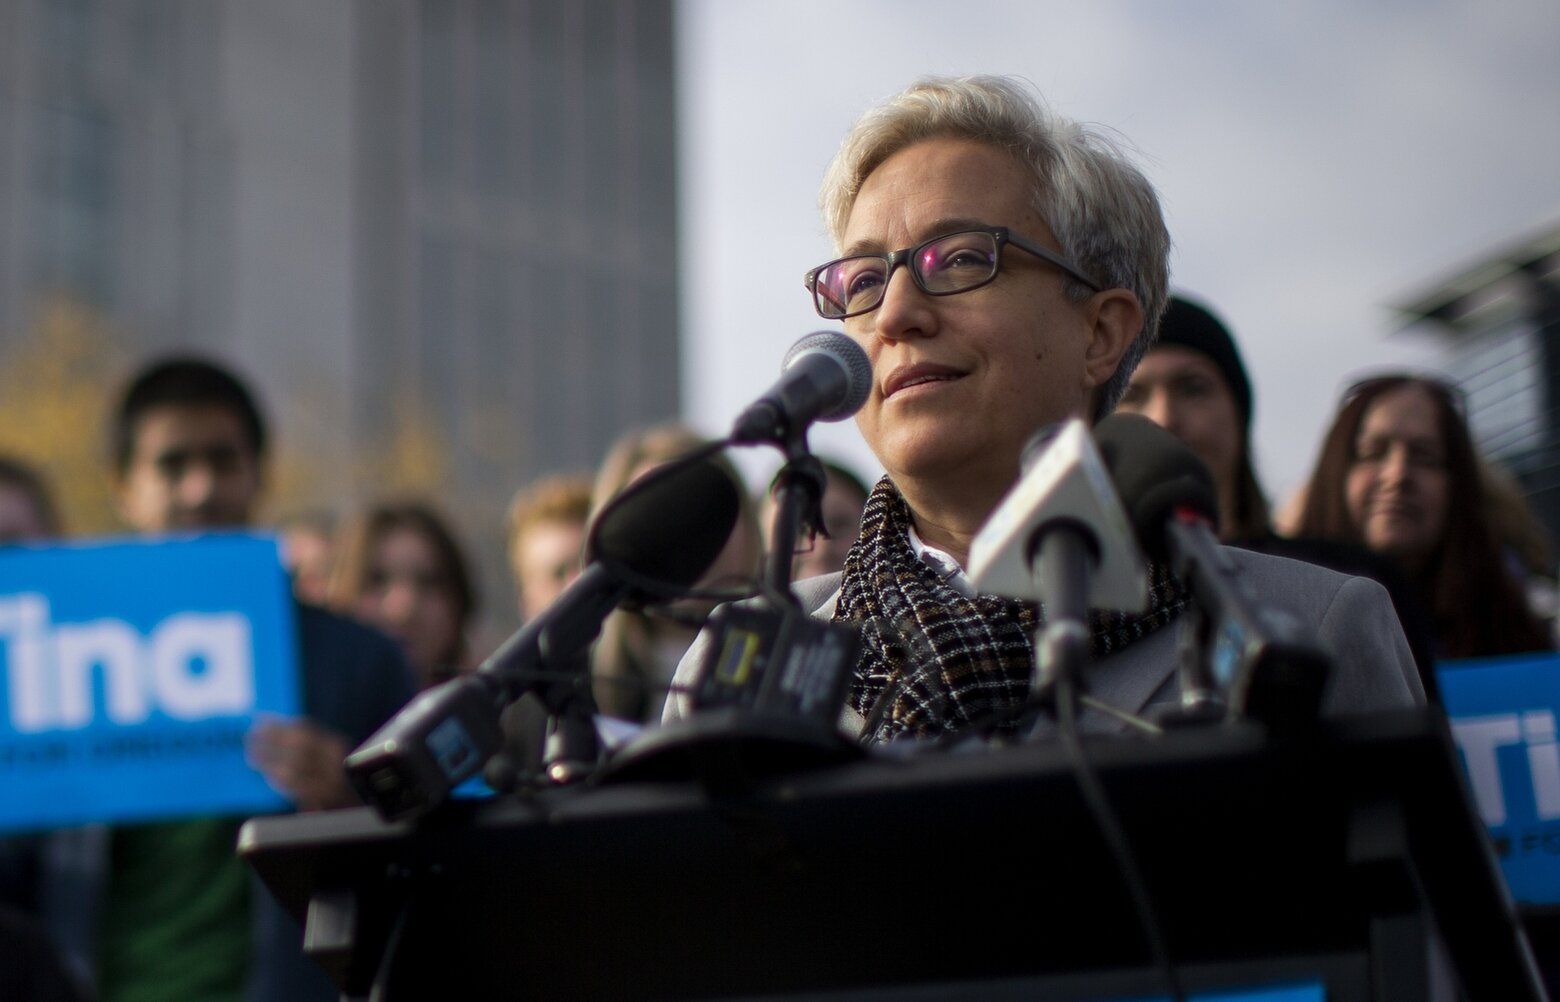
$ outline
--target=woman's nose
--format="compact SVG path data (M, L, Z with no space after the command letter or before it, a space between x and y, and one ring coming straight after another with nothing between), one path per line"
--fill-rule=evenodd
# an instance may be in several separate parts
M391 582L385 589L381 602L381 612L387 621L398 624L408 622L416 605L417 599L416 590L412 585L402 582Z
M1176 432L1174 409L1171 404L1170 395L1161 388L1156 388L1150 394L1144 403L1141 414L1156 424L1172 432Z
M1383 481L1395 485L1400 485L1408 481L1411 468L1406 448L1399 446L1394 446L1386 454L1381 465L1381 477Z
M871 314L877 335L886 340L897 340L920 336L928 336L935 332L935 314L931 307L931 297L924 293L916 283L907 265L895 268L887 277L883 300L877 309Z

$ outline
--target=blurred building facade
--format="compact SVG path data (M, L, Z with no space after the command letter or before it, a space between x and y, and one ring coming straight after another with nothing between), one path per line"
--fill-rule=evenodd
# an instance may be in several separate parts
M1517 476L1534 510L1555 538L1560 539L1560 225L1559 221L1488 252L1394 305L1414 329L1444 343L1443 370L1465 390L1470 424L1480 448Z
M541 472L592 467L619 430L678 413L674 79L671 0L422 0L210 0L19 0L0 9L0 333L24 332L40 298L58 291L99 308L134 357L193 346L231 361L255 380L278 427L279 456L292 457L298 501L346 509L395 479L439 496L480 549L489 606L509 607L498 541L505 501L516 487Z

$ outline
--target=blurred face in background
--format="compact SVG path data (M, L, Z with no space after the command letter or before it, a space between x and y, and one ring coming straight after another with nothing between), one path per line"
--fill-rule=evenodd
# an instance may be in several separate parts
M524 620L531 620L547 608L579 576L585 535L585 525L573 522L549 520L535 523L525 528L516 543L512 563L520 594L520 614Z
M1436 406L1429 392L1421 386L1408 385L1383 393L1371 403L1362 420L1354 447L1354 457L1345 481L1345 505L1349 516L1368 548L1397 558L1411 573L1423 569L1439 547L1447 527L1450 491L1446 466L1446 454Z
M0 545L40 541L49 537L50 533L45 517L39 510L29 492L10 484L0 484Z
M425 684L434 677L436 669L453 667L461 647L459 612L449 569L443 565L438 548L418 530L401 525L385 533L375 546L355 611L356 615L387 633L401 645L411 665Z
M333 542L328 532L312 527L299 527L284 531L281 538L283 564L292 575L295 595L301 600L323 606L327 601L334 554Z
M1150 350L1134 372L1128 390L1117 407L1120 411L1142 415L1176 435L1209 467L1224 505L1234 498L1241 450L1242 424L1237 404L1215 363L1203 353L1178 345L1166 345Z
M249 524L261 487L260 462L239 415L223 406L206 404L167 404L148 409L136 423L131 454L116 483L118 510L126 524L139 532L152 533L242 527Z

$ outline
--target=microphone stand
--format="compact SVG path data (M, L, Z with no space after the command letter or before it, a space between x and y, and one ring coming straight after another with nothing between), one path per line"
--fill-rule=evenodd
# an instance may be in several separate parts
M765 570L765 584L775 597L783 597L794 604L795 600L790 590L797 538L804 532L826 534L821 513L821 501L826 482L826 475L822 465L810 451L803 432L786 436L781 448L786 457L786 462L775 477L773 492L775 503Z
M1226 716L1255 718L1277 732L1292 732L1315 724L1332 667L1331 657L1301 632L1297 618L1264 603L1221 547L1205 520L1189 509L1176 511L1166 527L1173 572L1187 585L1199 609L1180 654L1179 680L1183 690L1181 705L1163 716L1167 725L1206 724Z
M782 450L787 460L775 477L773 515L758 601L721 606L705 625L712 638L694 687L700 710L688 718L644 734L609 764L608 781L696 777L719 798L746 792L757 777L853 760L861 755L860 747L839 735L836 720L860 646L856 630L808 618L790 587L797 537L804 531L822 531L821 500L827 477L822 465L807 448L804 429L765 439Z
M1031 681L1030 703L1075 712L1079 681L1088 656L1090 637L1087 622L1089 577L1096 558L1086 529L1066 519L1040 527L1030 547L1030 558L1040 593L1046 596L1046 623L1034 636L1037 670Z
M554 670L561 670L563 675L539 690L539 696L548 713L542 763L544 776L555 785L565 785L587 778L601 762L602 749L594 721L596 708L590 685L589 645L599 631L599 626L587 635L585 630L559 636L551 629L544 630L539 640L541 663Z
M541 781L563 786L587 778L601 762L602 749L593 719L596 708L590 686L589 646L599 632L599 624L584 628L553 625L534 631L523 629L487 660L492 664L502 663L501 653L529 642L536 650L535 668L555 677L544 684L536 684L528 676L493 669L505 687L502 706L513 706L527 691L533 694L546 714L541 724ZM514 793L523 781L533 783L537 780L523 772L526 758L535 763L537 731L524 732L524 717L516 719L522 733L505 733L505 748L495 754L482 775L498 793ZM603 597L597 607L602 619L617 602L618 593ZM591 567L585 573L605 577L609 574L601 567Z

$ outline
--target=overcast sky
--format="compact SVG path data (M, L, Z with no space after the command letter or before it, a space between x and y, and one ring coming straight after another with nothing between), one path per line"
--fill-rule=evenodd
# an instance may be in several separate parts
M1436 346L1424 337L1390 336L1401 325L1387 307L1485 251L1560 217L1560 4L1554 0L1242 2L1003 2L682 0L678 10L685 414L714 433L775 379L785 349L804 333L827 326L813 313L799 276L832 254L816 209L819 178L847 128L859 113L924 74L1002 73L1026 77L1063 115L1111 127L1129 140L1161 195L1173 239L1172 284L1213 304L1239 338L1255 387L1257 460L1275 501L1304 479L1339 390L1361 369L1434 364ZM870 476L881 472L850 423L814 431L814 451L843 456ZM768 455L744 462L756 478L777 465Z

